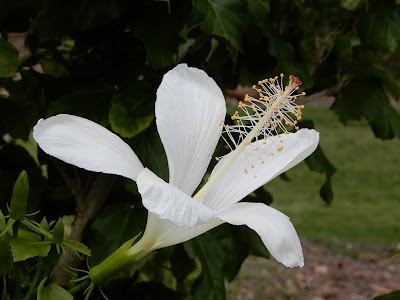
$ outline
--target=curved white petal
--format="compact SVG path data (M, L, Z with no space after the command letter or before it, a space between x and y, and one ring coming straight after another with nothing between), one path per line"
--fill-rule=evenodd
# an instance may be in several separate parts
M234 204L217 215L217 217L233 225L246 225L256 231L271 254L276 260L288 267L304 266L304 261L301 244L295 229L287 216L273 208L261 203L248 203L242 202Z
M105 128L87 119L71 115L61 114L49 118L39 120L33 131L33 137L41 148L47 153L63 161L91 171L120 175L136 181L137 175L144 168L137 156L127 144L119 137Z
M181 64L164 75L162 82L157 91L157 98L155 109L157 127L168 158L170 178L168 182L191 196L200 182L208 166L220 136L222 128L219 124L225 117L226 112L224 96L214 80L203 71L195 68L189 68L186 64Z
M143 205L151 212L157 214L161 219L165 219L177 225L187 227L193 227L197 225L207 223L213 219L216 213L195 200L177 188L165 182L149 170L146 168L138 174L137 183L138 189L142 197Z
M255 142L248 146L246 150L233 162L231 166L218 181L214 188L207 194L202 203L207 206L212 210L219 211L230 206L231 204L236 203L255 190L294 166L299 163L315 151L319 141L319 134L316 130L302 129L297 132L281 136L282 143L277 139L268 139L265 146L262 140ZM214 170L218 169L225 160L229 159L229 154L216 165ZM211 174L210 180L215 180ZM246 169L248 173L243 170Z

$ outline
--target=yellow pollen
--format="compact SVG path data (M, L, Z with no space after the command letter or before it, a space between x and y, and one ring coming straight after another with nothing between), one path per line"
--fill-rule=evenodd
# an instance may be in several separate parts
M280 147L276 150L278 151L279 151L279 152L283 150L283 147L284 146Z

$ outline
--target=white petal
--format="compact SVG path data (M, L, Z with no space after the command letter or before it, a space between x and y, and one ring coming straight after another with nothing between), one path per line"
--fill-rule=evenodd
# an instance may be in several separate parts
M214 218L215 212L206 207L175 187L165 182L149 170L146 168L138 174L137 183L138 189L142 197L143 205L151 212L157 214L161 219L165 219L177 225L187 227L193 227L200 224L204 224L210 221Z
M178 226L165 219L160 219L156 214L149 212L146 228L143 238L147 240L150 245L154 250L185 242L202 234L218 226L225 222L218 218L211 219L211 221L205 224L198 225L194 227L190 228L186 227Z
M295 229L287 216L275 209L264 204L258 203L242 203L235 204L218 214L217 217L233 225L246 225L256 231L271 254L276 260L288 267L304 266L304 261L301 244Z
M44 119L39 120L34 128L33 137L42 149L47 153L63 161L91 171L120 175L131 179L136 180L138 174L144 168L136 155L128 145L119 137L105 128L89 120L77 116L62 114Z
M236 203L255 190L299 163L315 151L319 141L319 133L314 130L302 129L297 132L285 135L282 135L282 144L276 139L268 139L266 144L264 145L262 140L255 142L236 159L222 177L218 179L216 186L208 193L202 203L215 211L219 211L230 206L231 204ZM225 160L229 159L229 154L216 165L214 170L218 169ZM255 147L259 147L259 151L254 151ZM212 174L209 180L214 180ZM244 172L245 167L249 173ZM250 168L252 164L255 168Z
M191 196L200 182L208 166L220 136L222 128L218 123L225 118L226 110L224 96L214 80L203 71L195 68L189 68L186 64L181 64L165 74L157 93L157 99L155 109L157 127L168 158L170 178L168 182Z

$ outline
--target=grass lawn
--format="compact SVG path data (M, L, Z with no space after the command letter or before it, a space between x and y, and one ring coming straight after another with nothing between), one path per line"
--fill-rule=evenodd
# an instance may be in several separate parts
M308 105L304 111L304 117L314 119L316 129L322 134L320 144L327 156L337 169L333 179L334 199L330 206L325 205L319 196L318 191L324 180L324 175L317 174L309 171L304 162L287 172L291 182L286 182L278 178L271 182L266 187L274 196L273 206L289 216L294 224L300 237L319 242L335 239L342 241L361 241L387 244L400 242L400 139L385 141L376 139L368 126L365 122L352 122L344 126L338 121L336 115L327 108Z

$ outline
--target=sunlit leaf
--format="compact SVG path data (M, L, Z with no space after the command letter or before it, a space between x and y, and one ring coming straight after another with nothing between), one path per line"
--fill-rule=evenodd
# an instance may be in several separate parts
M47 242L43 242L38 235L31 234L29 235L26 234L25 236L21 236L14 238L10 241L10 245L14 262L22 261L34 257L39 256L46 257L50 251L51 245Z

